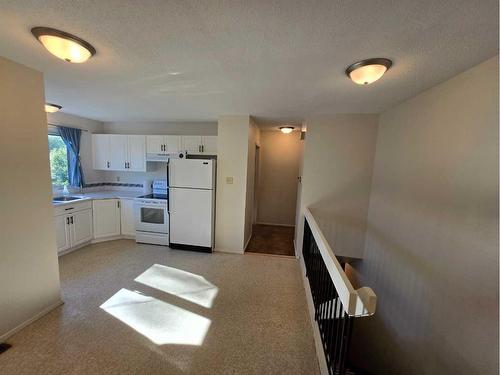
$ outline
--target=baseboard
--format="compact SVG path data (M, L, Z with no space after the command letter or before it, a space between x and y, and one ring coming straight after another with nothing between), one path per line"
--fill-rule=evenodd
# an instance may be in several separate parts
M93 243L97 243L109 241L121 239L125 239L130 237L128 236L119 235L117 236L113 236L100 238L94 239L90 242ZM133 238L135 238L134 236Z
M305 272L305 266L302 256L299 259L300 266L300 270L304 286L311 325L313 331L313 335L315 344L316 354L318 361L320 371L321 375L328 375L329 373L327 364L322 343L319 329L315 320L314 304L313 303L312 296L307 278Z
M59 301L53 304L52 304L41 311L31 318L20 324L14 328L7 332L1 335L0 336L0 342L4 341L16 333L30 324L34 322L58 307L64 304L63 300L59 300Z
M272 223L264 222L257 222L254 224L261 225L277 226L284 227L295 227L295 225L285 224Z
M59 253L58 252L58 257L65 255L72 252L80 249L92 243L92 241L88 241L88 242L83 243L77 246L63 251Z

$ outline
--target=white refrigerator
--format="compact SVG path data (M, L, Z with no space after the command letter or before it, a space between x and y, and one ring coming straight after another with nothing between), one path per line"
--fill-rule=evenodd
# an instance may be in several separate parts
M212 252L214 247L215 187L216 161L211 159L169 159L169 197L170 235L170 247L179 249Z

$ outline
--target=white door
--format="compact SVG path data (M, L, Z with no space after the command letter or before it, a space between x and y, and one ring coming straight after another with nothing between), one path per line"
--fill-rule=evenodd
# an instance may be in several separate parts
M208 247L212 247L213 221L212 223L213 211L212 190L185 189L171 188L169 190L170 218L170 243Z
M71 215L71 246L74 247L86 242L89 242L92 238L92 209L85 210L76 212Z
M93 160L93 168L99 170L108 169L108 161L109 143L109 139L108 135L96 134L92 136Z
M163 150L165 143L165 137L161 135L153 135L149 136L150 135L146 136L147 152L149 154L163 154L166 152Z
M191 159L171 159L169 162L169 183L171 187L193 188L206 189L213 189L214 168L214 164L213 160Z
M128 160L127 171L146 171L146 137L142 135L129 135L128 138Z
M212 155L216 155L217 153L217 136L203 136L202 139L202 146L203 146L202 150L204 154Z
M128 137L125 135L109 135L109 154L110 170L126 170L126 164L128 157L127 150L128 152Z
M129 236L135 236L135 232L134 209L134 199L121 199L120 209L121 217L121 234Z
M181 149L181 136L170 135L166 136L165 135L165 140L166 148L167 152L172 153L179 152Z
M120 216L119 199L106 199L102 200L93 200L93 227L94 237L95 239L120 235Z
M60 215L53 218L55 222L56 238L57 248L58 253L70 248L71 244L70 243L69 217L70 216L64 215Z
M182 136L182 150L184 150L192 154L197 154L201 153L201 147L202 143L201 140L201 136Z

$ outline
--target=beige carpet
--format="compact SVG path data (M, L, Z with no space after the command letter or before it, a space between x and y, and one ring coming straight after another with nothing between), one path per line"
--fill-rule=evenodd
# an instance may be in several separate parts
M20 374L315 374L319 373L303 287L297 260L257 255L205 254L170 250L163 247L136 244L126 239L88 246L60 258L62 292L65 304L7 340L14 346L0 357L0 374Z

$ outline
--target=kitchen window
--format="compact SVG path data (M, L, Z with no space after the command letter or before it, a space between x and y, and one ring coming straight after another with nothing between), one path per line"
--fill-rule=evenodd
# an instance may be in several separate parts
M65 185L69 185L68 172L68 154L66 146L61 137L61 136L56 133L49 131L48 138L50 161L51 178L53 187L58 188L62 187Z

